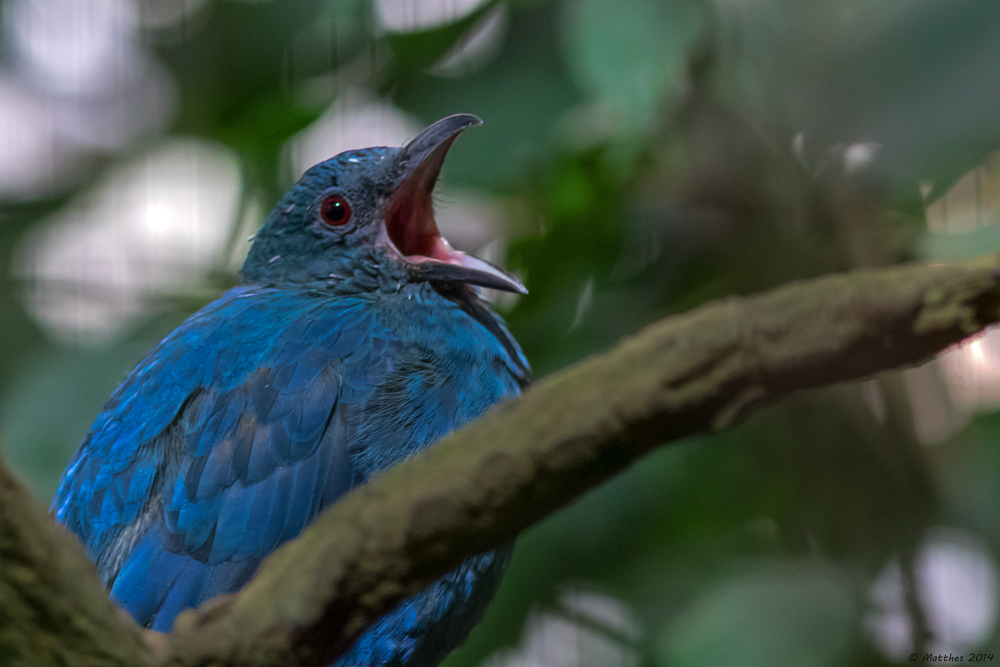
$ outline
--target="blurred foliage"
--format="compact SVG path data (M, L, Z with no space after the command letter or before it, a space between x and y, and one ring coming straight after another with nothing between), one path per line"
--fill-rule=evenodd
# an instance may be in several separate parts
M492 0L450 23L403 33L380 30L367 0L210 1L176 26L145 30L143 39L177 84L177 107L169 132L216 140L239 153L244 201L273 202L290 182L287 142L347 91L366 88L426 123L455 112L477 113L487 123L455 144L443 180L498 200L506 214L507 264L524 275L531 292L504 312L539 377L605 348L651 321L725 295L745 294L821 273L922 258L946 260L1000 248L998 220L963 234L927 230L924 208L1000 147L1000 6L992 0L634 0ZM946 525L982 544L993 559L1000 551L1000 413L977 415L960 431L928 447L914 430L909 392L900 374L888 374L864 385L839 386L794 397L724 434L692 439L661 451L525 534L497 600L469 642L449 659L448 667L470 667L519 643L532 610L559 610L566 586L586 586L622 600L639 620L640 640L623 650L644 665L881 665L908 654L880 647L870 629L872 583L895 562L912 588L915 556L929 532ZM0 430L6 453L44 499L52 495L59 472L115 384L154 342L205 300L202 295L174 295L113 345L77 348L48 338L24 310L24 285L11 276L18 241L148 139L89 158L91 166L40 200L0 201L0 335ZM434 66L498 10L506 17L498 53L458 75L442 75ZM903 610L919 650L934 645L932 615L909 595ZM995 628L973 645L953 644L957 650L1000 647Z

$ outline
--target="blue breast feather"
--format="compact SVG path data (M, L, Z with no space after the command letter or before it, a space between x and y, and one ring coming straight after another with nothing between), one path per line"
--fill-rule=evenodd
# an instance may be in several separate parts
M332 297L318 291L239 286L191 317L153 350L118 387L70 463L51 507L57 519L81 538L117 602L146 627L167 631L180 611L241 586L275 547L300 533L314 516L346 491L481 414L498 401L518 394L527 379L528 364L499 319L491 314L477 318L425 285L407 285L399 292ZM359 639L339 664L379 664L438 658L467 632L497 585L509 552L502 550L467 559L463 565L387 615Z

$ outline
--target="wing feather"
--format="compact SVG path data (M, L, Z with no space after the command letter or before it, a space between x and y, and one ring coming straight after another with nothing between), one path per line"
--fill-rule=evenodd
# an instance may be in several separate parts
M373 317L359 314L358 305L343 299L341 308L317 308L317 300L279 293L246 300L243 287L193 317L156 348L119 387L67 469L52 508L58 519L80 536L99 565L113 595L140 623L167 630L180 610L242 584L265 555L300 532L321 508L349 489L353 476L348 452L347 427L340 404L343 363L362 344L373 340ZM257 327L240 326L248 320Z
M405 302L417 310L381 309L368 297L330 299L302 291L240 286L196 314L164 340L118 387L68 467L52 506L57 519L82 538L116 600L144 626L169 631L178 612L245 584L263 558L281 543L298 535L317 513L349 489L484 412L500 399L517 394L526 377L524 357L512 359L506 345L481 318L468 318L456 304ZM376 649L396 654L416 651L415 632L428 610L461 618L476 596L461 583L502 570L503 563L487 553L483 572L446 577L384 618L398 628L393 640L358 641L355 657Z

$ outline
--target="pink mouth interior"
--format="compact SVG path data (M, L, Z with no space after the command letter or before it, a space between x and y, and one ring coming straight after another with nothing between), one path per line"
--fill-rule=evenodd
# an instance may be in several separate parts
M419 256L430 257L440 236L434 219L429 195L412 191L421 185L410 180L406 182L392 198L386 218L386 231L394 246L405 256Z
M437 166L431 161L430 169L424 169L428 165L423 165L401 185L391 198L386 216L386 231L394 247L409 260L418 262L427 259L431 259L451 263L457 263L457 254L440 234L434 218L431 192L437 179Z

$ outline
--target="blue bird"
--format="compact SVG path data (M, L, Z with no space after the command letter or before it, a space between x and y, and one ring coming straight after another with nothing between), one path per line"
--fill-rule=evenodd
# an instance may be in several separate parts
M447 151L463 130L482 121L472 115L454 115L429 126L403 148L370 148L346 152L311 168L278 202L255 238L242 270L242 283L196 313L159 343L119 385L71 460L51 507L56 518L84 542L114 600L145 627L169 632L179 612L244 585L271 550L299 534L316 515L344 493L480 415L496 402L518 395L529 381L529 364L502 320L488 308L472 285L524 293L523 284L503 270L450 247L436 227L431 196ZM391 665L433 667L469 633L498 586L510 552L509 548L468 558L459 567L380 618L334 663L339 667Z

